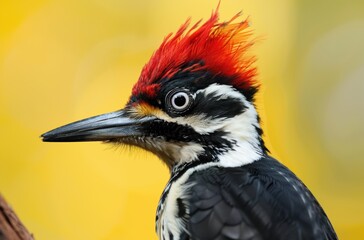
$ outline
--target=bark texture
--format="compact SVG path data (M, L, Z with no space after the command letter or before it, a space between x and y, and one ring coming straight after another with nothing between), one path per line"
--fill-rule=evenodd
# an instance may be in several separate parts
M25 227L14 212L9 205L5 200L0 193L0 240L34 240L34 239L32 235Z

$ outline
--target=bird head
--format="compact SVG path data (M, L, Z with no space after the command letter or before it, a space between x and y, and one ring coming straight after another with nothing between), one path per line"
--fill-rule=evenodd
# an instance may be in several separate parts
M259 118L254 105L254 96L258 88L256 81L256 69L253 65L255 58L248 55L248 50L254 43L247 19L238 21L240 14L235 15L230 21L220 23L218 17L218 10L215 10L207 21L201 25L201 21L190 27L190 20L186 21L175 34L168 35L142 70L139 79L133 88L131 96L124 109L75 122L55 129L42 135L43 141L54 142L100 141L118 144L125 144L137 146L152 152L162 159L170 169L176 166L197 162L220 162L225 166L237 166L257 160L266 150L261 136L262 132L259 123Z

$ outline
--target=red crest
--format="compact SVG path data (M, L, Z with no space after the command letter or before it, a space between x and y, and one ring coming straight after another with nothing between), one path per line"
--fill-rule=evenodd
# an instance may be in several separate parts
M143 68L138 81L133 88L133 96L142 93L151 97L155 96L159 88L158 80L173 77L174 74L180 71L195 71L205 69L214 74L220 74L226 76L234 76L231 85L238 89L247 89L255 85L254 78L256 74L256 68L251 64L255 62L255 57L247 56L247 49L255 43L251 38L252 32L247 30L249 23L248 18L236 23L232 23L240 17L240 13L234 16L230 21L219 23L218 8L206 22L199 26L201 20L189 28L190 18L183 24L175 34L169 34L152 56L150 60ZM186 69L181 69L182 66L191 61L202 61L205 65L193 65Z

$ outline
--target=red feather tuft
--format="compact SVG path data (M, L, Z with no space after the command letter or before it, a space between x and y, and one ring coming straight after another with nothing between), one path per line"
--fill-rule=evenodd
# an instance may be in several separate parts
M133 96L142 93L151 97L155 96L159 88L158 80L173 77L174 74L180 71L195 71L205 69L214 74L220 74L224 76L233 76L232 85L238 89L248 89L255 85L254 78L256 74L256 68L251 65L255 61L255 57L248 57L246 53L248 48L255 43L250 39L252 32L246 30L249 26L249 21L246 19L237 23L231 23L240 16L240 12L227 22L219 23L218 9L212 13L211 18L199 27L200 21L195 24L188 30L190 19L187 20L174 35L171 33L166 37L157 51L152 56L150 60L143 68L139 79L133 89ZM194 61L202 61L204 65L196 64L184 69L180 69L185 64Z

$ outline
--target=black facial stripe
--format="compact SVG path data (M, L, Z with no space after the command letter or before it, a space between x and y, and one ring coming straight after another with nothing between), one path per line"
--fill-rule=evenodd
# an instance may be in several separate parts
M145 130L149 135L151 137L159 138L162 136L164 140L170 142L193 143L197 143L201 145L206 150L211 153L215 152L224 151L227 149L232 149L235 142L232 140L228 140L223 137L229 134L222 131L216 131L211 133L205 134L201 134L197 132L191 127L187 125L181 125L177 123L160 120L158 121L151 122L144 126Z
M163 136L164 140L168 141L183 142L190 142L194 140L200 139L200 134L197 133L193 128L186 125L181 125L173 122L169 122L161 120L157 120L159 121L154 121L149 123L145 127L145 131L148 132L151 137L156 137Z
M195 101L195 105L193 108L193 114L202 114L213 119L220 118L231 118L244 112L247 107L243 103L240 99L218 95L217 96L215 92L205 95L202 91L196 95ZM225 97L227 98L220 98Z

